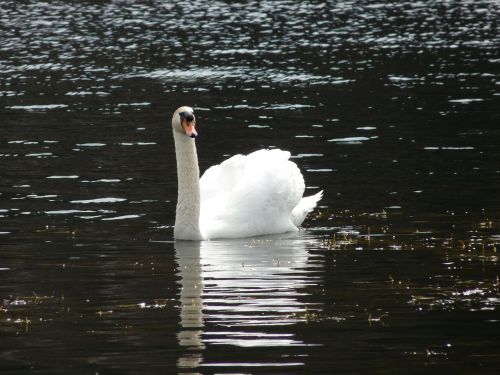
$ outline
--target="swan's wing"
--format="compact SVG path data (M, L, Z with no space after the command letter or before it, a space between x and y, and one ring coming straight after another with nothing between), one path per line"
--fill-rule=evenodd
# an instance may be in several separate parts
M290 152L275 150L260 150L245 156L237 155L216 166L207 170L200 180L201 196L201 211L200 224L205 236L209 238L224 237L241 237L284 232L297 229L292 220L292 210L300 203L305 187L303 177L295 163L289 160Z
M246 157L243 155L235 155L219 164L211 167L207 170L200 179L200 192L202 200L213 199L219 199L223 197L233 190L245 169Z

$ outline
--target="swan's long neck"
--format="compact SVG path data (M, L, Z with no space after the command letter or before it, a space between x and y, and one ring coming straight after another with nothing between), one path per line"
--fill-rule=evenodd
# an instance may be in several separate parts
M174 131L174 136L177 166L178 184L178 197L174 233L175 239L186 240L202 240L199 224L200 210L200 197L199 170L197 153L194 139L188 137L181 133Z

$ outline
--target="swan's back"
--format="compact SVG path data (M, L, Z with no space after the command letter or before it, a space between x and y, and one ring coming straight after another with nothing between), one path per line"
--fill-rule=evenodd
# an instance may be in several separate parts
M285 232L297 230L296 223L291 213L301 200L305 189L304 180L302 175L296 164L289 160L290 153L277 149L271 150L260 150L247 155L236 155L220 164L209 168L200 179L201 199L200 227L203 237L208 239L245 237Z

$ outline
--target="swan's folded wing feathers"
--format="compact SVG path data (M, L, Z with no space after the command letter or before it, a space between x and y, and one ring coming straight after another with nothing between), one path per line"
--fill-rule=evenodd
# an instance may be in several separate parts
M205 173L200 181L202 201L200 223L208 238L215 238L222 233L226 238L229 231L232 237L242 237L270 233L284 232L296 229L292 219L291 211L300 203L305 187L303 177L295 163L288 160L290 156L289 152L275 149L271 150L260 150L245 156L240 155L229 159L220 165L211 168Z
M219 195L224 195L233 189L235 185L240 179L244 169L243 167L245 163L245 156L238 154L226 160L219 165L215 165L206 170L202 177L200 179L200 193L202 197L209 197L213 198Z

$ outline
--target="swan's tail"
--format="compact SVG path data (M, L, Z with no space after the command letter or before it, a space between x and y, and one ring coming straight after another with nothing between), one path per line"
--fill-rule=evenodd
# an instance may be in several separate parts
M312 211L316 206L318 202L323 196L323 191L321 191L316 194L312 196L307 197L303 197L298 204L292 211L292 221L297 228L301 225L308 213Z

